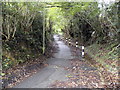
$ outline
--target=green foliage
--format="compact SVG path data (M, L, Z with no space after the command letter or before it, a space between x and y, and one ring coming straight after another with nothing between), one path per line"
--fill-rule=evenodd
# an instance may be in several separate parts
M117 41L119 29L119 20L117 21L119 15L116 14L118 13L116 5L120 4L118 3L114 3L110 5L109 6L109 7L105 6L105 4L100 4L105 7L98 8L100 7L97 6L101 5L97 2L71 2L73 3L67 2L62 2L42 3L33 3L21 2L19 3L15 2L9 3L11 2L4 2L6 3L2 3L2 11L3 21L2 25L3 33L2 31L3 47L4 52L3 57L3 66L6 67L20 62L21 63L25 61L25 60L29 60L31 57L35 57L35 54L44 52L49 45L49 42L52 41L52 34L56 33L60 33L63 34L69 38L71 38L71 37L75 39L80 43L89 44L96 42L101 43L107 43L111 41ZM12 63L7 64L7 62L11 62L11 61L16 63L10 64ZM44 39L44 35L45 37L45 42ZM93 34L91 33L96 32ZM10 52L10 55L6 55L9 54ZM44 32L42 31L45 30Z
M114 3L108 6L111 6L109 7L105 6L100 8L98 7L100 4L96 2L84 2L80 3L58 3L60 4L62 8L61 12L63 12L64 18L68 21L64 27L64 31L67 35L65 36L68 36L80 39L80 37L83 41L83 43L85 43L91 40L92 42L96 42L95 41L99 43L106 43L112 40L114 40L118 38L118 33L119 27L118 22L119 24L118 17L118 9L117 7L118 3ZM92 32L95 32L95 35L94 33L92 37ZM113 14L108 14L111 13Z
M3 69L7 69L12 66L17 65L17 64L25 62L27 60L33 59L41 54L42 54L43 50L43 24L44 10L43 6L46 4L42 3L33 3L19 2L21 3L13 2L7 2L2 4L2 11L3 21L3 25L2 29L3 29L2 35L2 40L3 46L2 44L3 50L2 61ZM50 37L48 34L45 39L46 43L45 41L46 47L49 42L48 37ZM48 31L45 32L48 33ZM49 32L51 32L50 30Z

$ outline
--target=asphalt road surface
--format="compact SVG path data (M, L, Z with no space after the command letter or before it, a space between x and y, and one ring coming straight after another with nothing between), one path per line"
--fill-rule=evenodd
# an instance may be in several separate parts
M65 81L69 79L68 78L67 75L71 72L69 72L66 70L65 69L66 67L70 67L70 60L68 60L73 58L71 54L70 49L67 45L64 44L64 42L59 40L59 36L58 35L54 35L55 42L58 44L58 52L54 54L54 58L50 58L48 61L48 66L42 69L32 76L25 80L13 87L14 88L48 88L51 84L57 80L61 81Z

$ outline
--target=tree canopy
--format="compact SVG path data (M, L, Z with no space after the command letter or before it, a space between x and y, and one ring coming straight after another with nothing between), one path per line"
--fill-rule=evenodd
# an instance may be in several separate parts
M38 2L40 3L34 2L4 2L2 4L2 18L3 16L2 30L1 35L2 33L3 49L3 58L4 62L2 66L7 67L15 60L15 64L21 62L30 58L30 57L34 57L34 53L38 53L42 54L48 46L48 45L52 40L52 35L56 33L64 35L64 36L69 38L73 38L79 42L80 43L89 44L91 44L95 42L100 43L105 43L111 41L116 41L118 45L118 39L120 30L119 19L119 12L118 8L119 3L113 3L108 6L103 2L104 3L94 2ZM8 63L9 61L9 65L4 64L4 63ZM28 54L23 54L23 53L27 53Z

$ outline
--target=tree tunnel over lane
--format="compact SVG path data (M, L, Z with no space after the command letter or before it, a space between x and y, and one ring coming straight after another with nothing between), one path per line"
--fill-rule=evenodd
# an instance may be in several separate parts
M53 4L49 3L47 7L44 9L46 9L46 13L47 19L51 21L52 25L52 30L56 33L64 35L67 38L72 38L78 41L80 43L78 44L86 42L90 40L91 40L92 36L91 38L92 33L96 31L97 32L96 30L101 28L99 24L101 23L99 21L94 22L92 19L94 18L95 20L99 20L100 8L99 10L98 3L94 2L93 2L71 3L66 2L64 3L55 3ZM46 22L46 26L47 25L50 23ZM92 9L94 10L90 10L90 6ZM96 25L93 24L97 23L96 24ZM91 6L94 5L93 7ZM95 17L94 15L95 13ZM100 33L102 33L101 31ZM98 35L99 37L99 34Z
M109 46L111 47L106 48L110 50L108 54L111 55L111 58L115 57L115 59L118 57L116 53L117 53L118 49L117 49L120 45L118 41L119 35L118 36L119 30L119 23L118 19L117 10L119 3L115 3L108 5L111 7L107 7L105 3L91 2L81 2L73 3L65 2L63 3L59 2L56 2L52 3L42 3L38 4L32 3L8 3L3 5L3 11L5 11L5 13L3 13L4 22L3 23L3 44L6 49L7 52L12 51L11 55L17 59L15 59L17 63L25 62L21 60L23 59L28 60L33 54L35 58L35 54L40 55L45 54L47 51L48 44L53 40L52 38L54 34L60 34L69 39L73 39L73 41L77 41L79 46L83 45L90 46L95 43L97 45L103 45L98 51L102 49L103 49L104 45L111 45ZM35 87L39 87L38 83L42 84L39 86L43 85L43 87L47 87L50 82L49 80L42 83L43 79L48 78L50 79L54 77L53 76L57 76L59 72L55 72L55 70L51 69L53 63L54 64L59 66L55 66L55 68L61 67L60 72L62 73L60 77L63 77L67 72L62 69L62 67L71 65L69 64L69 59L74 58L71 56L71 52L68 46L63 43L63 42L58 40L58 36L54 36L55 40L57 43L59 47L59 52L55 54L55 58L48 60L48 63L51 63L50 68L46 67L45 72L47 68L52 70L46 74L45 78L41 77L39 81L37 82ZM6 60L14 60L14 59L5 54L4 57L5 64L3 65L5 68L9 66ZM18 54L12 54L17 52L17 53L22 53L20 57L17 57ZM43 11L45 13L39 13L39 11ZM29 79L27 82L27 79L25 82L29 83ZM30 81L34 80L31 77ZM28 52L32 52L27 54L24 54ZM50 73L53 72L52 77ZM63 80L65 79L66 81L66 77L64 77ZM99 7L99 4L101 4L101 7ZM15 8L13 12L12 8ZM41 75L44 75L44 71L43 69L43 74ZM47 77L50 75L51 78ZM8 57L11 59L6 59ZM25 57L26 58L21 58L21 57ZM40 74L36 74L38 75L37 78ZM29 84L28 87L30 87ZM8 10L9 12L6 11ZM65 54L62 53L64 52ZM109 66L108 64L107 67ZM59 78L58 76L57 79Z

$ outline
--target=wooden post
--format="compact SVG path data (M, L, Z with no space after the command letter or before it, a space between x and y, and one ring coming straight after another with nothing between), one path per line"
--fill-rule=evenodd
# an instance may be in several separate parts
M84 50L84 46L82 46L82 58L84 58L84 54L85 54Z
M77 53L78 46L78 42L76 40L76 51Z
M76 42L76 48L78 48L78 42Z

